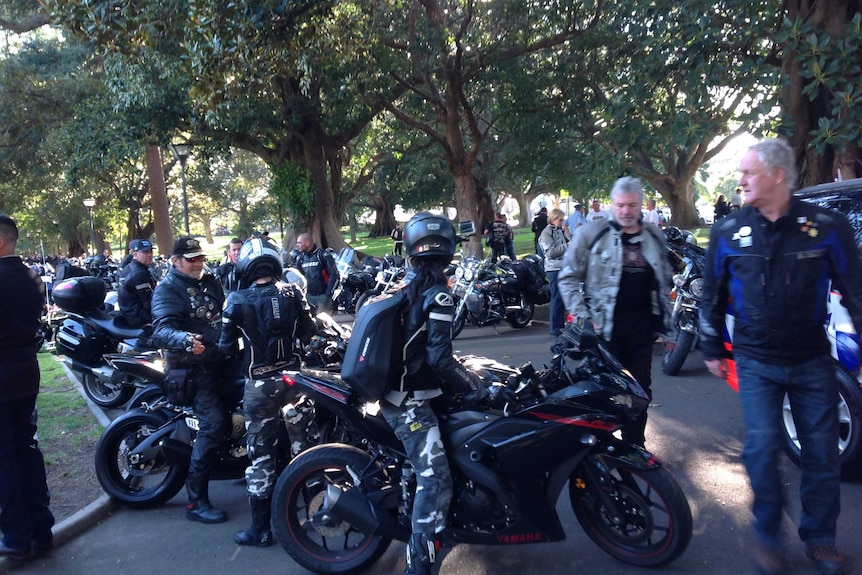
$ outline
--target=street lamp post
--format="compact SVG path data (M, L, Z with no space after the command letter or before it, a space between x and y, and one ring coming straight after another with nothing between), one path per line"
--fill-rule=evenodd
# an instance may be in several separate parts
M60 239L59 220L53 218L52 223L55 227L56 237L56 254L58 257L61 253L60 243Z
M96 203L96 200L91 197L83 200L83 203L88 210L90 230L90 247L91 255L95 255L95 247L94 230L92 210Z
M192 145L188 143L176 143L169 146L176 159L180 162L181 167L181 171L183 214L185 230L185 235L190 236L187 188L186 177L186 162L190 154Z

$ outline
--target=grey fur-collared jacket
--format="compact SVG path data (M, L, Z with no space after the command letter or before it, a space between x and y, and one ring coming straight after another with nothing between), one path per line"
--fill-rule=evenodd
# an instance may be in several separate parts
M601 329L601 336L609 340L613 332L614 311L623 271L622 231L614 220L595 220L582 226L572 240L563 259L563 266L558 278L559 289L565 304L566 310L576 318L592 319ZM664 235L657 226L643 222L640 237L643 255L655 273L656 283L652 291L652 313L655 319L653 323L661 333L670 334L674 331L670 325L671 308L669 297L672 287L672 272L669 263Z

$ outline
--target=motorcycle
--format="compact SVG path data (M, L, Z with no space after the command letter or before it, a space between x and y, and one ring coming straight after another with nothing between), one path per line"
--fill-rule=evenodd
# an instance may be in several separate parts
M128 327L119 316L104 311L106 283L100 278L90 277L76 277L60 282L54 287L53 296L55 303L66 315L55 335L55 352L64 356L64 363L80 377L85 394L97 405L104 408L118 407L130 399L142 382L128 379L105 358L111 354L133 352L146 350L139 340L144 334L144 329Z
M528 300L522 288L520 281L507 258L495 263L489 258L481 261L473 257L463 257L454 273L455 280L451 292L456 301L452 334L455 339L467 324L479 327L491 325L496 330L496 325L504 320L514 328L524 328L529 324L534 312L534 303Z
M375 277L375 283L373 287L362 294L358 299L356 303L355 309L359 309L369 299L384 292L390 287L403 279L407 272L406 262L403 257L391 254L387 254L379 265Z
M661 369L664 374L673 376L678 374L690 352L694 350L697 344L699 329L699 309L703 292L703 274L705 258L705 250L685 239L677 228L667 227L665 231L669 254L675 273L673 277L674 286L670 295L673 304L671 322L678 330L675 342L666 342Z
M318 330L318 334L311 337L308 342L299 342L299 347L302 351L303 363L310 367L338 371L343 361L347 346L351 333L351 326L347 324L339 324L328 314L321 312L314 317Z
M332 293L333 308L340 314L354 314L359 300L363 294L374 286L374 277L370 270L365 268L359 269L353 266L355 252L354 248L342 248L336 260L336 267L338 274L338 279Z
M454 496L440 541L446 546L461 543L500 545L562 541L566 536L556 510L557 501L566 484L576 518L597 546L620 561L639 566L658 566L674 560L684 552L692 535L692 515L683 490L655 456L640 447L622 442L612 434L625 422L643 412L649 401L643 389L593 335L570 325L556 342L551 367L539 373L528 363L518 370L476 357L464 364L492 385L489 408L440 413L440 428L452 471ZM373 404L365 404L333 374L300 372L285 375L322 406L346 421L368 439L370 448L364 450L346 445L320 445L301 453L281 474L274 490L273 523L276 536L293 560L316 574L358 572L378 559L394 539L407 542L411 533L411 511L416 484L415 473L398 439Z

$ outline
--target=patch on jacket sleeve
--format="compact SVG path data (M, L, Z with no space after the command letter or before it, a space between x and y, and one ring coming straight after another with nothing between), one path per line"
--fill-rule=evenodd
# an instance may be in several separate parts
M435 303L441 306L452 307L454 306L454 301L450 293L444 292L440 292L435 295L434 298Z

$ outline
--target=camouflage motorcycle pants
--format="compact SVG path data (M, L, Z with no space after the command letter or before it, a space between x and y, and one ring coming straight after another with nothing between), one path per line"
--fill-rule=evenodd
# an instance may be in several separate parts
M411 397L400 406L395 406L385 401L381 401L381 411L384 417L402 443L415 471L417 485L412 514L412 533L436 534L444 529L453 492L451 474L436 415L427 400L417 400Z
M276 464L281 408L287 406L284 415L288 437L291 443L290 450L292 458L302 451L318 443L319 433L316 422L313 403L299 396L295 389L289 388L278 376L258 380L246 379L244 396L244 409L246 420L249 456L251 463L245 472L249 497L262 499L271 497L276 479Z

